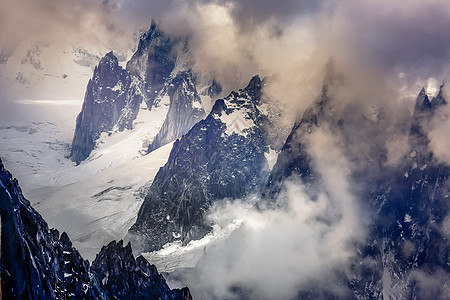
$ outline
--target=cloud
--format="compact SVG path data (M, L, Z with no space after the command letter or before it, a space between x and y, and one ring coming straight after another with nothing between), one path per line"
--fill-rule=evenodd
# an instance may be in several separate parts
M450 108L448 104L436 111L434 117L430 125L431 129L428 133L428 137L430 141L429 146L433 153L436 159L440 162L450 166L450 126ZM447 95L445 99L450 99Z
M374 87L378 88L378 94L391 96L403 88L409 94L416 94L430 77L441 80L447 71L450 59L450 39L446 31L450 22L450 4L444 0L425 1L407 0L396 4L386 0L342 1L331 0L313 1L256 1L252 0L240 1L229 0L199 1L157 1L153 3L139 1L135 2L122 1L120 8L144 20L153 17L160 19L162 28L171 34L190 36L190 46L197 71L209 74L219 80L228 91L242 87L255 73L273 78L269 87L272 96L284 101L302 111L320 91L323 75L323 68L330 57L334 57L344 71L354 73L355 79L363 78ZM377 85L376 80L382 80L383 84Z
M321 4L328 1L295 0L283 0L275 2L271 1L246 0L242 1L233 0L231 1L221 1L229 4L231 8L231 14L234 20L243 27L254 26L258 26L263 23L270 22L275 20L285 24L290 22L300 16L305 16L317 13L321 7Z
M242 291L254 299L293 299L301 288L307 289L315 285L331 293L345 295L348 291L332 283L337 270L345 272L347 260L355 253L355 243L365 238L365 229L368 221L367 216L363 213L353 192L350 176L351 163L346 160L338 141L330 131L319 129L308 138L309 151L313 156L313 164L322 177L322 188L317 191L317 196L313 201L300 181L286 182L286 194L282 197L287 200L287 206L277 209L257 210L244 201L227 202L216 204L209 217L215 224L226 224L235 219L243 219L243 224L219 247L208 248L191 278L183 278L184 282L189 285L194 296L200 299L222 299L233 296L233 292ZM329 283L324 287L323 282Z
M356 54L362 59L369 61L387 71L400 71L412 76L411 80L423 79L436 75L442 76L442 72L447 72L450 52L450 37L446 34L450 21L450 2L441 0L429 1L409 0L395 3L386 0L376 1L365 0L363 1L341 1L336 7L329 28L331 37L330 42L352 56Z
M228 92L244 86L253 75L269 76L273 79L267 89L271 96L300 111L304 110L320 92L324 66L331 56L342 65L342 69L359 71L357 78L362 76L370 81L374 75L384 79L385 84L399 89L406 84L408 93L417 93L420 87L416 87L417 82L423 86L430 76L440 80L448 67L450 39L446 33L450 20L449 12L450 4L444 0L423 1L407 0L400 3L385 0L343 1L332 0L312 1L303 0L263 1L248 0L144 1L117 0L105 1L75 1L24 0L14 1L2 1L1 36L5 39L34 36L43 39L49 36L72 41L77 40L103 44L111 49L120 49L127 45L134 30L147 27L152 18L161 21L162 28L170 34L189 36L192 55L197 71L219 80ZM394 88L390 88L385 94L391 94ZM8 42L5 50L15 42Z
M122 21L117 13L117 5L112 2L104 1L93 1L83 0L77 1L61 0L57 1L45 0L39 0L35 1L29 0L4 0L0 5L0 40L4 46L13 46L25 39L30 39L36 43L48 44L60 40L69 41L74 43L78 40L102 44L107 44L112 48L117 47L119 42L126 31L127 27L125 23L119 23Z
M411 276L417 283L417 294L418 298L423 299L432 299L430 298L439 299L447 299L450 295L449 281L448 279L450 274L445 270L440 268L432 272L428 272L417 270L412 272Z
M175 36L188 36L194 71L217 79L229 91L243 87L255 73L268 78L265 92L267 96L281 101L299 115L314 101L321 91L326 63L333 56L337 68L346 78L344 88L333 90L332 111L343 124L344 135L338 135L333 128L322 128L309 137L307 142L316 168L323 178L323 190L317 192L317 200L310 199L300 182L286 183L287 209L260 211L240 202L228 203L214 208L210 216L215 223L242 217L245 223L220 248L210 249L198 267L196 277L186 279L189 286L204 298L227 297L233 285L249 290L256 299L287 299L295 295L300 287L333 275L333 269L344 268L346 260L355 252L351 242L363 240L369 212L359 204L351 174L356 170L368 170L380 161L392 167L400 164L408 150L407 141L409 112L420 88L432 78L439 83L448 71L450 60L450 2L446 0L407 0L395 2L388 0L331 0L313 1L199 0L193 1L177 0L134 1L130 0L102 1L3 0L0 4L0 40L7 51L23 39L30 38L44 43L50 37L67 43L78 40L94 44L99 43L112 49L123 47L136 27L147 27L152 18L160 20L162 29ZM441 114L429 135L434 153L442 161L450 164L449 118ZM0 81L2 92L9 87Z

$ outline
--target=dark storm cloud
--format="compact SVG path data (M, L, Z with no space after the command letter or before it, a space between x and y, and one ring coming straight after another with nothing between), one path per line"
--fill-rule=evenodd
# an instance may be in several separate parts
M97 1L81 0L77 1L63 0L54 1L50 0L3 0L0 4L0 48L4 49L13 48L25 39L30 43L40 43L44 45L48 45L56 41L87 42L109 44L110 47L116 47L124 37L127 26L122 21L117 9L117 4L111 1Z
M379 1L365 1L345 1L339 2L329 27L331 36L326 37L343 51L353 54L357 54L361 60L369 61L385 70L390 71L404 72L415 77L427 78L431 76L441 76L448 68L450 60L450 36L448 32L450 25L450 3L446 1L425 1L411 0L396 2L383 0ZM410 78L415 81L418 78Z
M283 23L291 21L301 15L305 15L314 14L318 12L322 2L325 1L303 0L261 1L257 0L246 0L242 1L236 0L232 0L228 1L221 1L230 5L231 5L231 12L235 21L244 26L256 25L276 19L276 21Z
M121 8L130 12L136 18L148 19L149 16L156 18L169 11L186 5L192 7L200 5L217 5L230 8L231 14L236 21L241 24L260 24L270 20L275 19L286 21L297 17L301 14L313 14L319 11L322 3L329 2L328 0L314 1L316 0L282 0L278 1L262 0L200 0L188 1L166 0L144 1L123 0L119 1Z

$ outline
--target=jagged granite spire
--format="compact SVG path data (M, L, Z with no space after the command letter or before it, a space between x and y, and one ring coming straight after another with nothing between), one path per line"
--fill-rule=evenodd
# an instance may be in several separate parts
M350 261L348 275L342 274L337 279L350 290L354 299L380 299L386 296L395 299L444 299L448 298L450 244L442 228L446 226L449 210L448 199L450 195L449 183L450 167L438 161L429 147L429 124L441 107L447 103L442 91L434 98L430 100L423 89L418 96L415 111L410 120L410 136L409 140L410 152L399 167L395 168L385 164L383 153L370 147L364 156L367 165L362 164L355 152L346 151L346 158L353 162L358 161L358 166L351 174L352 189L360 204L368 208L372 215L366 239L357 245L357 253ZM273 168L264 197L273 201L278 200L284 181L291 179L304 185L312 200L319 189L307 189L321 182L320 175L314 168L308 148L308 136L320 127L329 129L343 141L351 140L356 131L351 127L347 132L348 123L354 123L363 128L364 123L346 120L357 114L354 110L343 111L342 115L334 115L328 106L333 103L332 95L327 95L329 88L322 94L304 114L294 127ZM310 295L321 294L326 287L308 287L308 290L300 291L298 295ZM367 121L371 129L382 133L385 122L375 122ZM343 143L342 147L348 147L348 143Z
M384 294L389 294L389 298L400 299L444 299L448 298L450 244L442 229L449 212L448 199L450 195L449 181L450 167L438 161L429 147L428 135L430 127L425 126L435 115L437 109L446 103L441 87L439 94L430 101L424 89L419 93L411 123L410 136L408 142L411 151L405 159L405 167L392 171L387 168L379 174L379 179L376 183L376 193L370 193L370 201L378 209L365 245L361 249L360 256L356 258L352 270L354 277L350 282L355 294L361 299L374 299ZM423 280L422 274L427 274L427 280L434 280L433 289ZM371 261L370 266L365 263L357 263L357 261L365 262Z
M187 51L187 41L169 36L159 29L160 28L153 20L150 29L141 36L137 50L127 64L126 70L118 65L117 59L111 51L100 60L99 65L95 68L93 77L88 84L82 109L77 118L75 132L70 157L74 162L79 163L89 156L102 132L120 131L133 128L133 122L137 117L142 101L146 102L146 109L150 110L159 104L159 100L165 90L169 88L172 80L177 80L177 74L172 74L179 54ZM164 128L167 138L162 131L154 145L155 147L179 137L192 127L197 116L203 115L188 111L188 116L177 116L177 120L187 119L178 132L170 132L169 124ZM187 71L181 68L181 72Z
M205 117L205 112L203 108L201 100L198 94L194 77L191 70L180 72L173 78L167 86L167 93L170 98L170 107L163 124L159 132L148 149L148 153L183 136L185 134L197 123Z
M307 151L306 137L312 133L319 127L322 122L337 122L331 117L332 111L330 104L331 98L329 94L331 89L342 84L343 80L343 76L335 70L334 61L331 57L325 68L325 75L321 93L313 103L294 124L289 135L278 156L277 161L270 174L267 184L262 191L263 199L273 201L279 196L284 184L286 180L301 180L308 189L319 180L319 174L313 170L310 156Z
M172 37L161 31L159 27L153 19L149 30L142 35L139 42L137 50L127 64L126 68L128 72L138 78L143 84L142 90L148 107L152 107L155 100L159 93L163 88L171 73L174 70L177 57L177 47L181 48L181 40L177 38Z
M117 59L111 51L102 58L94 71L93 78L89 81L82 108L76 120L76 127L72 144L70 157L74 162L79 163L88 157L95 146L95 140L99 138L101 133L112 130L119 120L122 114L124 109L130 100L128 92L130 88L132 80L127 71L120 66ZM130 116L132 120L134 116ZM134 117L137 113L136 110Z
M2 298L7 299L142 299L189 300L191 296L187 287L180 290L170 290L164 279L157 271L155 267L151 265L142 257L135 259L131 252L130 245L123 247L122 241L118 243L112 242L101 250L94 261L91 268L88 261L84 260L73 246L66 232L60 235L56 229L49 229L47 224L40 215L31 206L29 201L24 198L18 183L4 167L0 159L0 205L1 227L1 262L0 266Z
M265 138L264 125L268 118L259 109L263 84L259 76L254 76L247 87L231 94L226 98L217 100L208 117L199 122L184 136L175 142L167 163L158 172L139 212L137 220L127 235L138 253L158 249L168 242L180 240L184 243L204 236L211 229L205 218L206 212L214 201L226 198L242 198L259 189L261 183L265 181L268 172L267 163L264 153L268 147Z

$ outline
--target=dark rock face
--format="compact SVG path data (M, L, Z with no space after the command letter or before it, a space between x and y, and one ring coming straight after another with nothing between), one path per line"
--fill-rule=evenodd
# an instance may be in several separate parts
M332 61L327 66L327 71L321 95L316 100L311 107L306 110L300 120L296 121L279 154L276 163L271 171L267 185L263 188L262 193L264 199L274 199L278 197L286 180L301 180L306 186L307 192L319 179L319 174L312 169L310 157L307 150L306 139L311 134L320 126L326 124L333 128L339 128L339 120L333 115L333 111L330 104L331 99L328 94L328 90L334 86L342 84L340 75L335 73Z
M180 290L170 290L167 285L163 276L158 273L157 269L141 256L134 258L130 244L124 247L121 240L118 244L114 241L103 247L92 264L91 272L97 275L100 280L100 284L101 288L109 292L110 295L119 299L181 299L186 300L191 299L190 293L188 289L184 288Z
M328 96L323 92L318 101L304 113L303 118L298 122L296 122L284 145L270 174L268 182L262 193L264 198L269 199L274 199L279 195L282 190L283 185L286 180L295 180L300 179L307 187L314 183L318 175L311 169L311 159L307 153L306 145L304 143L305 137L316 129L319 124L319 119L324 119L326 107L325 105L328 100Z
M384 180L380 180L377 193L370 195L378 211L367 242L364 246L360 257L356 258L352 270L355 275L350 281L350 285L359 299L379 299L383 294L388 277L388 287L391 297L398 299L447 299L450 269L448 263L450 255L450 243L446 237L444 219L448 215L450 206L448 199L450 195L449 177L450 167L438 161L429 147L428 132L429 124L446 102L441 92L431 101L422 89L418 97L412 119L409 140L411 152L403 169L384 174ZM357 261L369 261L375 262L370 267Z
M232 92L226 99L217 100L211 112L206 119L199 122L184 136L174 144L168 162L159 170L139 212L137 220L130 230L128 236L137 252L149 251L161 248L165 243L177 240L185 242L203 237L211 229L205 220L205 213L214 201L226 198L234 199L241 198L258 191L261 185L267 178L267 163L264 154L268 147L264 138L263 125L269 121L258 109L261 99L261 91L263 83L256 75L246 88L237 92Z
M49 229L46 223L23 196L16 180L12 179L11 175L0 162L0 201L2 227L1 272L3 298L8 299L42 299L47 298L51 299L69 297L90 297L101 296L102 292L92 287L89 276L89 263L83 260L77 251L73 248L65 232L60 236L57 230ZM80 282L86 283L84 287Z
M76 127L71 152L71 158L74 162L79 163L88 157L95 145L95 140L99 138L101 133L112 130L119 120L122 128L130 128L132 122L136 116L141 99L138 95L133 95L130 100L130 92L132 79L129 75L128 72L118 65L118 60L111 51L100 60L99 65L95 68L93 78L89 81L82 109L76 120ZM130 108L130 113L123 116L124 107Z
M88 262L82 258L65 233L60 235L56 229L49 229L47 224L43 219L31 206L28 200L24 198L16 180L4 168L0 160L0 210L2 226L1 239L1 287L3 299L112 299L116 298L125 299L192 299L187 288L171 291L162 276L158 274L157 269L140 256L135 260L132 254L130 245L123 247L121 242L117 243L113 242L101 250L91 267Z
M210 86L205 90L205 94L209 96L212 99L216 99L216 97L220 95L223 92L222 87L217 81L213 80Z
M170 110L161 131L150 146L150 151L155 149L182 136L197 122L205 116L197 90L194 77L187 66L180 67L181 71L174 75L173 73L178 55L187 52L187 42L167 35L159 29L155 22L152 22L149 30L141 36L137 50L127 64L126 70L119 66L117 58L111 52L101 59L98 66L95 70L93 77L88 84L82 109L76 120L76 127L70 157L74 162L79 163L87 158L95 147L95 142L103 132L109 132L114 129L121 131L125 129L132 129L134 121L138 114L141 103L145 101L146 105L149 110L158 105L161 96L168 93L170 97ZM216 83L210 89L212 94L216 93L222 88ZM195 102L200 104L194 107Z
M177 74L173 80L167 85L167 93L170 98L170 107L161 129L150 146L149 145L148 153L166 144L171 142L187 133L193 126L205 117L205 112L202 106L201 101L196 88L195 79L190 71L184 71Z
M345 280L352 295L344 298L365 299L381 299L387 295L396 299L447 299L450 269L448 263L450 252L450 243L444 233L444 219L448 215L450 190L449 181L450 167L438 161L429 147L428 131L432 120L446 103L442 91L431 101L422 89L417 99L415 111L410 119L409 142L411 152L400 167L392 167L385 164L385 153L374 145L366 154L369 166L358 163L359 169L352 174L352 180L358 187L360 202L369 206L374 213L366 241L358 246L358 254L351 261L349 276L341 273L339 281L345 285ZM307 146L307 136L320 127L328 126L345 141L352 141L349 132L355 134L355 130L347 131L349 120L333 114L326 80L322 94L295 125L277 160L263 193L267 201L275 201L281 194L285 180L301 180L308 188L320 184L321 178L314 168ZM329 294L324 287L316 287L306 291L299 291L299 298L303 299L307 295ZM359 157L348 148L347 156L354 161L358 161ZM313 200L315 189L310 189ZM336 294L327 297L339 298ZM376 130L383 131L382 127Z
M181 42L180 40L169 36L160 30L153 20L150 28L141 38L137 50L127 64L127 69L130 73L138 78L143 84L142 90L148 107L152 107L157 95L161 91L175 66L177 56L177 52Z

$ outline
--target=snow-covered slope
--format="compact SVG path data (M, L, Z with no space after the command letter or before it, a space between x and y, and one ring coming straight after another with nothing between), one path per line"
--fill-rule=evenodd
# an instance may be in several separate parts
M87 160L76 167L67 157L70 152L70 142L73 136L74 125L73 121L82 101L34 101L30 100L13 103L17 108L28 112L29 120L14 120L0 119L0 154L6 166L14 172L24 185L24 192L27 196L29 191L46 186L61 186L81 180L103 170L140 157L146 153L149 144L160 130L168 111L169 97L163 97L158 106L149 111L143 102L140 108L132 129L122 131L114 130L101 136L97 145ZM66 110L61 117L57 117L61 110Z
M264 83L258 76L254 76L246 88L233 92L226 98L217 100L209 115L197 124L185 135L175 143L167 163L158 173L140 209L136 222L130 229L127 239L131 240L136 253L158 250L167 243L179 241L186 245L189 241L202 238L213 229L205 220L206 213L215 201L227 198L236 199L245 197L258 191L267 176L270 167L265 154L270 153L270 148L277 143L276 139L272 139L267 129L280 126L271 122L272 118L268 117L258 109L267 101L261 97ZM283 137L280 133L277 138Z
M205 110L209 110L213 99L219 95L222 90L220 84L206 76L193 72L192 67L193 62L190 56L188 40L170 36L163 32L156 23L152 22L149 30L141 35L137 50L127 64L125 70L120 64L115 54L110 52L100 59L99 65L95 67L93 77L88 83L82 109L77 118L75 132L70 156L72 160L78 164L88 158L92 151L100 143L99 139L105 134L109 134L112 130L121 131L133 128L141 104L144 102L149 111L161 106L160 102L168 97L170 107L166 115L165 120L158 134L149 145L148 153L183 136L198 122L206 116ZM201 98L199 91L202 91Z
M129 161L95 174L77 182L63 186L45 187L30 192L33 196L33 205L43 216L51 226L67 232L74 244L85 258L92 260L101 247L113 240L123 238L128 230L134 222L138 211L145 195L146 187L150 185L156 173L166 162L173 144L168 144L148 155Z
M104 132L96 143L96 147L92 152L87 159L75 167L58 172L52 178L52 184L60 185L74 182L103 170L140 157L147 153L146 152L149 144L154 138L159 131L163 123L169 108L169 101L168 97L163 97L160 103L150 111L147 108L145 103L141 103L140 109L136 119L133 123L133 128L120 131L116 129L106 133Z
M164 279L154 266L149 264L143 257L133 257L130 243L124 247L122 241L114 241L103 247L91 265L84 259L73 245L66 233L60 234L58 230L51 229L39 213L35 211L28 200L24 198L18 183L4 167L0 159L0 210L2 233L1 255L0 264L2 296L6 299L142 299L188 300L192 299L188 289L170 290Z
M47 186L52 184L50 179L59 171L73 168L72 162L65 157L70 152L70 142L73 135L74 124L72 120L81 106L81 101L53 100L23 100L9 102L0 113L0 156L3 160L6 167L11 170L24 186L24 195L29 196L29 191L43 186ZM21 111L20 118L14 112ZM8 114L8 110L13 112Z
M93 69L103 55L111 50L98 45L94 46L86 44L75 45L61 41L54 41L51 43L36 43L30 40L24 40L10 53L6 54L0 46L0 73L1 83L8 87L7 91L16 99L24 98L28 99L37 97L47 99L65 99L82 98L87 83L92 75ZM122 62L130 55L124 52L129 50L124 50L119 57Z
M97 146L86 161L77 166L67 157L75 123L67 121L79 110L80 101L68 106L66 102L59 105L54 101L32 101L28 103L15 103L19 108L31 112L30 117L33 121L13 120L1 119L0 124L0 155L6 166L14 172L24 187L24 194L37 204L37 209L49 222L51 226L67 231L74 242L89 259L105 244L113 239L120 239L132 224L136 213L140 206L141 200L139 188L152 180L160 166L164 165L171 148L171 143L147 156L142 156L147 152L148 145L160 130L168 110L169 98L164 96L157 107L150 111L142 104L132 130L114 131L102 135ZM73 113L62 114L64 118L55 117L55 111L73 110ZM49 121L53 115L54 121Z
M235 219L223 224L215 224L213 227L213 231L201 239L191 241L184 247L181 242L178 241L166 244L161 250L142 254L142 256L157 267L162 272L170 273L183 268L194 268L204 255L206 250L212 247L220 247L230 236L233 232L241 226L243 220Z

